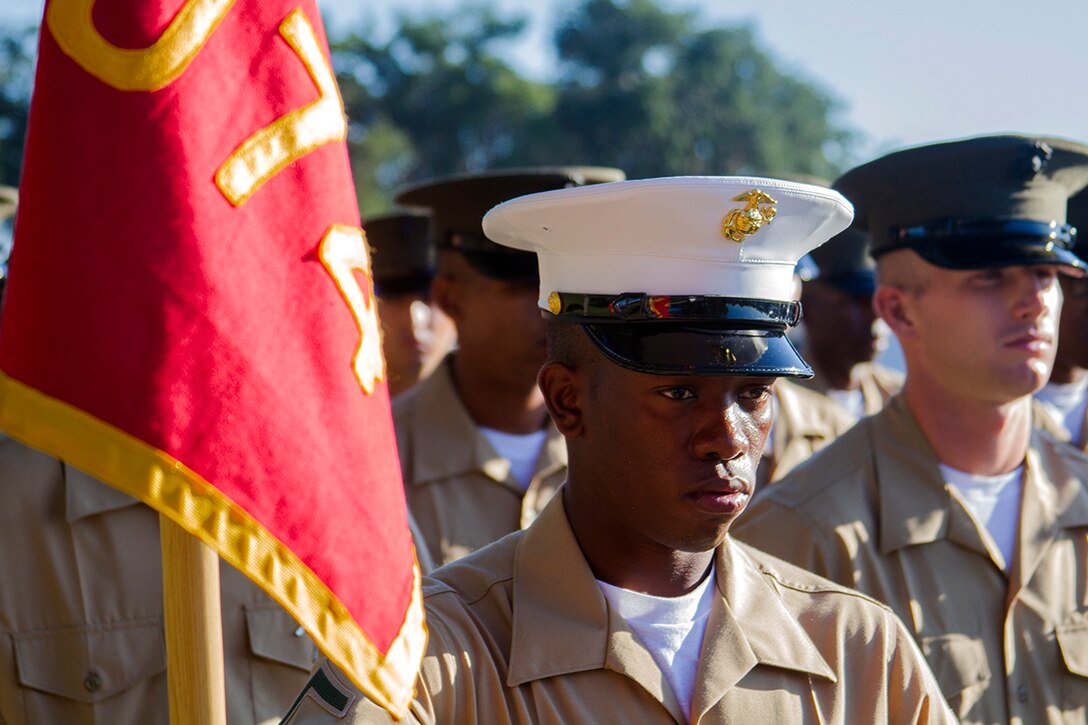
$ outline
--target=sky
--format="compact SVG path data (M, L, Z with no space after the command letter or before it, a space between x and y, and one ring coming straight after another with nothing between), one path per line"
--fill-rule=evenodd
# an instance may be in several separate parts
M1088 140L1088 3L1083 0L914 0L900 3L883 0L772 0L758 4L708 0L659 0L666 8L693 10L702 25L748 24L781 67L821 87L841 103L840 121L862 133L855 160L861 163L897 147L973 135L1004 132L1036 133ZM396 15L466 7L463 0L319 0L331 33L367 22L379 36L390 32ZM546 77L554 61L548 48L550 27L578 0L491 0L502 12L528 14L531 25L525 40L512 51L518 68L531 76ZM0 0L0 22L31 22L40 18L43 0Z
M905 3L882 0L772 0L758 4L708 0L659 0L666 8L694 10L703 25L750 25L780 66L822 87L843 105L842 120L863 134L856 160L862 162L898 147L980 134L1014 132L1054 135L1088 141L1088 3L1083 0L914 0ZM526 73L543 74L551 65L548 31L575 0L496 0L502 11L529 13L534 27L527 41L519 46L517 61ZM455 0L323 0L322 9L339 25L371 20L380 32L388 32L394 15L465 5Z

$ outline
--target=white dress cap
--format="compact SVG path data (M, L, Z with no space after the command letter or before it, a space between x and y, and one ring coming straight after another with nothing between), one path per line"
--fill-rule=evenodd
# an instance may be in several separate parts
M754 177L672 177L617 182L531 194L507 201L493 208L483 219L483 231L493 242L537 253L540 267L540 307L547 310L552 293L606 295L633 293L669 296L714 296L781 301L792 300L794 267L799 258L848 227L853 217L853 207L841 194L827 188L775 179Z

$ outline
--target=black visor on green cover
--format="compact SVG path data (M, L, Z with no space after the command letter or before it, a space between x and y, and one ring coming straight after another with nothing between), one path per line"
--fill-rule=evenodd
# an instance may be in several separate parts
M539 279L538 262L535 254L526 252L514 253L494 253L486 251L462 251L462 255L469 264L478 272L493 279L515 282L538 283Z
M988 220L966 219L946 219L926 224L891 229L889 242L877 255L899 248L910 248L931 264L945 268L962 270L1045 264L1066 267L1067 271L1080 276L1088 269L1088 265L1072 251L1077 238L1077 230L1070 225L1018 219Z
M643 373L666 375L693 375L809 378L814 374L786 336L784 327L738 329L732 326L716 324L691 324L668 321L588 324L583 325L589 337L601 352L613 362L623 367Z

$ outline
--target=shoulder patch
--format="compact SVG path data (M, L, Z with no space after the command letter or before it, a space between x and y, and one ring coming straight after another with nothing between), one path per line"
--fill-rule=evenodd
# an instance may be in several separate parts
M280 725L288 724L294 714L306 698L310 698L336 718L343 719L354 702L357 696L353 690L341 684L329 668L329 664L326 659L313 674L284 717L281 721Z

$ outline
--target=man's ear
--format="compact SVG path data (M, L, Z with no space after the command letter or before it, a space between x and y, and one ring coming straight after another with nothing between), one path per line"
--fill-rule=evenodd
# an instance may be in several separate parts
M872 302L875 313L885 321L897 337L902 338L912 336L915 332L915 324L911 313L909 296L905 289L889 285L879 285L875 291Z
M577 370L559 362L547 362L538 373L538 386L542 392L548 411L558 430L567 438L575 438L582 435L583 429L582 394L585 375Z

